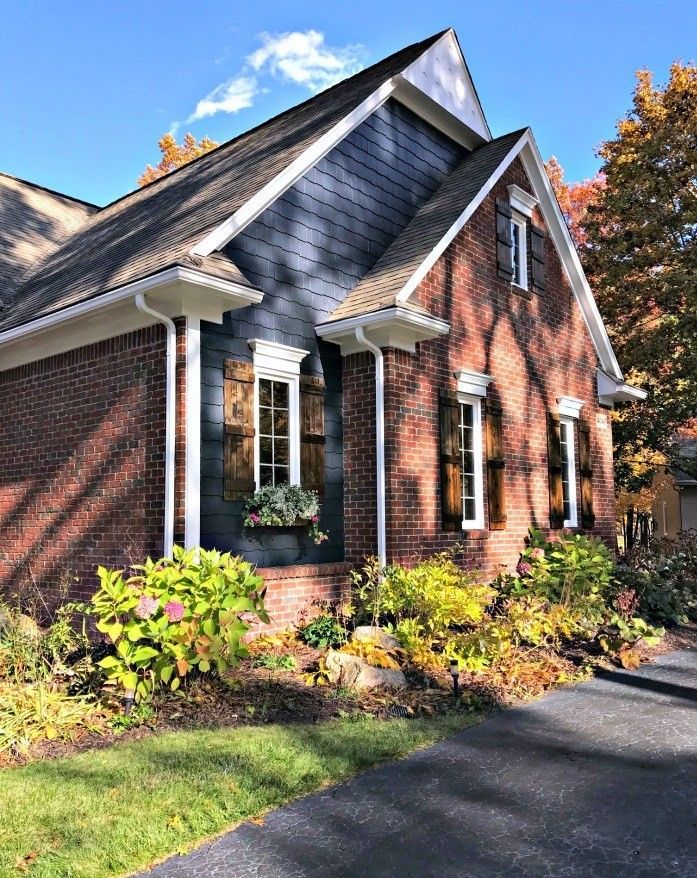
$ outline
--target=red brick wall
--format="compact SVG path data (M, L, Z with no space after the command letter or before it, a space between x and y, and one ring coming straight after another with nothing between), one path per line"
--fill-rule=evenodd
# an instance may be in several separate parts
M33 579L43 589L48 601L55 600L61 579L79 578L79 583L71 583L72 596L88 596L93 589L96 565L122 565L162 551L164 472L165 341L163 327L157 325L0 373L2 416L0 420L0 589L14 591Z
M496 274L495 197L508 198L506 186L513 182L531 191L521 164L516 160L415 292L416 302L451 324L450 336L419 345L416 355L390 350L385 353L387 476L388 511L387 518L388 557L407 562L414 554L432 552L463 541L470 566L488 570L515 563L529 526L549 527L549 508L547 470L546 412L557 412L559 395L583 399L582 415L591 423L597 532L612 546L614 537L614 512L610 414L597 405L595 350L550 237L546 241L546 294L519 295ZM507 527L502 531L443 533L440 516L438 388L457 389L453 372L461 367L494 376L487 393L503 406ZM597 416L607 423L605 429L598 427ZM534 223L544 225L537 210Z
M267 590L265 600L265 606L271 617L271 624L267 626L259 626L257 632L273 631L287 628L297 621L301 613L314 602L326 602L333 603L347 597L349 593L349 571L352 565L348 563L332 563L334 564L298 565L282 568L260 568L256 571L263 577Z

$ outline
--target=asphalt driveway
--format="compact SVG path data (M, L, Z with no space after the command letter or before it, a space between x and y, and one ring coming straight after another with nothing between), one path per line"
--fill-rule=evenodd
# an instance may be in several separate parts
M618 672L553 694L533 704L502 713L439 744L269 814L262 825L246 824L185 857L171 859L147 874L161 878L345 878L476 878L531 876L535 878L697 878L697 650L669 653L636 672Z

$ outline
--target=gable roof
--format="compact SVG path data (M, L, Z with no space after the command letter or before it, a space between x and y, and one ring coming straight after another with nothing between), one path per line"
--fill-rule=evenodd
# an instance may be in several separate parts
M22 275L36 260L46 256L79 228L98 210L97 206L73 198L4 173L0 172L0 300L9 305L11 291Z
M444 31L402 50L215 149L182 168L114 202L93 214L83 226L49 255L35 263L16 291L12 308L0 316L0 332L96 296L175 265L200 268L222 278L251 286L230 259L212 253L197 257L190 252L204 235L231 216L321 137L394 76L405 69L448 32Z
M487 182L502 164L507 155L520 139L526 129L521 129L488 142L464 157L431 198L424 204L401 234L397 237L370 270L331 315L329 322L372 312L397 305L399 295L428 259L430 255L479 194Z

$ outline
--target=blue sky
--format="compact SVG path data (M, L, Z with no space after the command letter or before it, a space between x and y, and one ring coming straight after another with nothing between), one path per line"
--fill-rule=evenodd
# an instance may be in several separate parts
M615 121L629 109L635 69L646 65L662 83L673 59L696 60L697 3L680 0L580 0L460 0L454 2L278 1L272 3L198 0L160 2L93 0L6 0L0 11L0 169L101 205L131 189L146 163L158 161L157 139L173 125L223 142L306 97L334 75L368 65L396 50L448 26L455 27L494 135L530 124L545 157L555 153L573 180L591 175L598 166L593 149L613 133Z

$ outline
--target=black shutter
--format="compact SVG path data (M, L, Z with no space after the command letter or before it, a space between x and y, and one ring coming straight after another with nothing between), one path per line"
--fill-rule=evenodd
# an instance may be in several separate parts
M321 497L324 493L325 481L324 467L325 459L325 421L324 417L325 387L323 378L300 375L300 422L301 484L303 488L316 491Z
M456 395L441 389L439 410L440 430L440 454L442 525L444 531L455 532L462 530L463 512L459 417L459 402Z
M581 526L585 529L592 529L595 525L595 516L593 506L593 478L590 424L582 419L579 423L579 454L581 501Z
M545 278L545 231L536 226L531 225L532 286L534 291L543 293L546 289Z
M503 448L502 417L502 410L500 406L492 402L486 402L486 440L487 462L487 479L489 518L489 525L491 530L505 530L507 519L505 497L505 462Z
M548 455L548 472L550 507L550 528L555 529L564 528L564 508L563 495L561 445L560 420L558 416L550 413L548 417L547 433Z
M512 251L513 243L511 229L512 212L508 202L496 199L496 226L497 248L497 267L499 276L509 281L513 279L513 264Z

